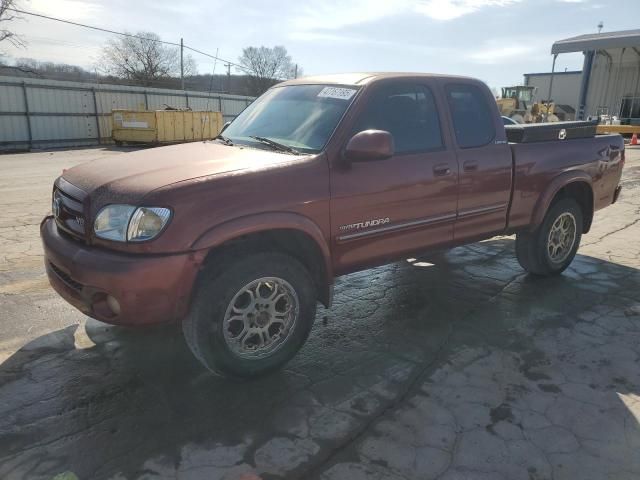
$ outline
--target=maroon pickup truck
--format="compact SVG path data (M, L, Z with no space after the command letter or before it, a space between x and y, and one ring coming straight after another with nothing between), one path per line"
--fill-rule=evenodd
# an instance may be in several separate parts
M57 292L86 315L111 324L130 325L181 322L187 343L197 358L212 371L226 375L255 376L283 365L301 348L311 330L318 302L330 307L334 277L433 250L440 250L502 234L516 234L516 255L523 268L538 276L560 274L573 260L582 235L590 230L594 211L616 202L624 159L624 143L619 135L595 136L595 129L585 122L505 127L488 86L471 78L418 74L348 74L300 79L277 84L249 106L215 140L139 151L73 167L56 180L53 191L53 215L43 219L41 231L49 280Z

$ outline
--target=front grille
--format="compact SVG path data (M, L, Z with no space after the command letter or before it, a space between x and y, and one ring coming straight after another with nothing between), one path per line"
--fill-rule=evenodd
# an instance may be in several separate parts
M58 227L68 234L75 238L84 240L86 237L86 229L82 199L78 198L65 190L60 185L56 185L53 192L53 200L52 209Z
M58 277L64 283L71 288L81 293L83 286L84 285L74 280L67 274L55 265L49 261L49 265L51 269Z

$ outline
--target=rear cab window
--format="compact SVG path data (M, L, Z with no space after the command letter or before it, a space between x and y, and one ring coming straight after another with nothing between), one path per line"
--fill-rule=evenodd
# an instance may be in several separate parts
M496 135L493 114L484 92L477 85L463 84L451 84L446 86L447 100L451 114L457 145L461 148L471 148L484 146L492 143Z

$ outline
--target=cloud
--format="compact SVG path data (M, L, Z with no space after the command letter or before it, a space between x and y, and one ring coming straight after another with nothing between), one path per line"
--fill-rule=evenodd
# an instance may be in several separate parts
M490 47L478 50L468 55L468 58L475 63L490 65L496 64L532 53L535 49L533 47L524 45L508 45L502 46Z
M504 7L521 2L523 0L422 0L414 7L417 12L425 15L435 20L446 21L452 20L475 12L481 9L489 7Z
M349 26L373 22L387 17L418 13L435 20L444 21L452 20L488 7L504 7L519 3L524 0L397 0L393 1L383 0L313 0L307 2L298 15L294 16L292 23L297 30L336 30Z
M293 16L292 23L299 30L337 30L348 26L370 22L405 11L411 3L407 0L397 0L392 2L387 0L318 0L306 2L300 13Z
M71 20L83 20L89 18L99 18L100 12L104 6L91 2L75 0L31 0L29 6L32 11L46 15Z
M294 32L289 35L289 39L305 42L319 42L332 43L344 45L357 46L362 45L378 47L382 49L395 50L401 49L405 52L414 52L421 55L448 54L455 52L455 50L444 46L425 45L421 43L409 43L405 41L401 41L389 40L381 38L373 38L366 36L361 36L331 32L321 32L313 31L311 32Z
M541 34L534 36L529 35L515 37L511 36L496 37L482 43L464 55L466 59L476 64L482 65L511 64L519 63L527 65L538 62L551 61L550 46L558 39L555 33L549 34ZM567 33L567 37L571 37L571 33L570 29Z

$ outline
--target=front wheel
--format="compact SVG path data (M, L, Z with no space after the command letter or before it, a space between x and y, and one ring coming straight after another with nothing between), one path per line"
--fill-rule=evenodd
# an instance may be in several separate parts
M564 271L574 259L581 240L583 220L581 207L574 199L564 198L553 204L548 211L542 223L535 231L518 233L516 237L516 255L521 266L530 273L544 276L557 275Z
M306 341L314 321L316 309L316 293L312 279L304 266L289 256L277 253L260 253L245 256L228 264L219 272L205 272L198 285L190 313L183 322L183 330L186 341L195 356L211 371L218 374L245 377L258 376L278 368L291 359Z

